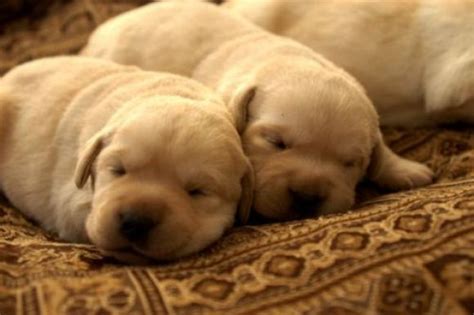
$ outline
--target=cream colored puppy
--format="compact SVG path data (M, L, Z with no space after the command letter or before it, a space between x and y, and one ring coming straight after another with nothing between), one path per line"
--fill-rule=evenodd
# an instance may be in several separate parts
M244 150L251 160L256 173L255 210L270 219L286 219L347 210L354 203L354 188L368 171L368 176L379 184L394 189L412 188L431 182L432 172L425 166L399 157L387 148L379 132L377 114L362 88L352 77L309 49L291 40L269 34L238 16L210 3L154 3L128 12L106 22L94 32L82 54L109 59L122 63L136 65L149 70L169 71L196 78L219 92L230 105L243 140Z
M329 0L325 1L291 0L228 0L225 5L266 29L275 33L293 38L310 47L353 74L363 85L374 102L381 117L381 124L411 126L443 122L462 121L474 123L474 0L352 1Z
M5 75L0 81L0 189L17 208L49 230L57 232L61 238L74 242L91 242L101 249L128 260L136 258L131 252L162 260L172 259L198 251L216 240L233 224L238 202L242 192L241 181L247 186L240 208L244 220L250 205L251 177L250 164L242 151L239 137L220 98L204 86L189 79L170 74L148 72L92 58L78 57L58 57L39 60L21 65Z

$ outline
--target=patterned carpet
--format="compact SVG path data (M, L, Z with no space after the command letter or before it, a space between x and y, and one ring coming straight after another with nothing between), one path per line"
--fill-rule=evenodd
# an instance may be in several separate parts
M257 225L236 228L215 245L201 253L174 263L149 266L126 266L100 255L92 246L67 244L46 233L9 206L5 200L0 201L0 314L296 314L383 314L392 315L449 314L472 314L474 310L474 127L457 127L410 131L385 130L386 139L395 150L405 156L429 164L436 172L436 183L428 187L399 193L380 192L366 183L360 186L360 201L353 212L311 220L305 220L279 224ZM47 1L46 15L34 14L0 23L0 75L18 63L44 56L75 53L80 49L92 29L107 18L146 2L135 0L84 0L62 1Z

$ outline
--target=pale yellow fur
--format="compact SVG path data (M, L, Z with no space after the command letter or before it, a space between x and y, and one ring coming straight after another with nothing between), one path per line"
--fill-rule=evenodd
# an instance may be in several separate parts
M252 173L242 149L239 136L220 97L198 82L172 74L148 72L102 60L82 57L58 57L37 60L17 67L0 79L0 151L0 188L15 207L64 239L73 242L91 242L104 251L138 253L154 259L171 259L198 251L216 240L233 224L242 191L252 190L251 181L245 179ZM158 223L153 229L146 244L132 243L120 233L120 218L124 213L143 216ZM194 197L187 192L199 188L204 194ZM124 168L123 176L113 175L116 167Z
M294 41L269 34L237 15L211 4L198 2L149 4L116 17L100 26L91 36L82 54L139 66L147 70L169 71L193 77L211 87L223 96L232 112L241 113L242 100L246 100L248 109L245 117L236 114L236 125L241 133L244 148L254 167L256 188L254 206L257 212L268 218L285 219L308 215L315 215L347 210L353 204L355 186L364 176L370 163L379 166L370 168L367 175L380 185L396 189L410 188L430 183L433 174L426 166L400 158L387 148L379 134L377 114L359 83L347 73L308 48ZM300 201L307 197L312 201L308 207L302 207Z
M474 123L474 2L470 0L412 0L390 1L351 1L331 0L319 1L297 0L227 0L224 6L271 32L292 38L306 45L341 66L353 75L363 84L381 116L381 123L387 125L417 126L459 121Z

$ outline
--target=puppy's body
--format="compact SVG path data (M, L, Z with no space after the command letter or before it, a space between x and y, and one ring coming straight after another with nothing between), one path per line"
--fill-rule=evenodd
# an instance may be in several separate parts
M135 65L147 70L170 72L192 77L205 83L224 95L224 100L230 102L237 86L247 84L258 75L264 76L263 72L267 72L264 66L278 62L282 58L286 60L297 57L307 58L319 66L321 71L344 76L347 80L356 85L348 75L305 47L293 41L271 35L236 15L228 13L211 4L205 3L180 3L170 2L149 4L113 18L102 25L92 34L81 54L115 61L122 64ZM159 27L154 23L159 20Z
M355 76L367 90L369 96L374 102L381 117L381 124L413 126L461 120L474 123L474 2L467 0L448 1L444 0L388 1L356 1L258 0L227 0L226 6L269 31L295 39L320 53Z
M147 72L91 58L77 57L60 57L41 60L21 65L5 75L0 81L0 188L15 206L50 230L58 232L63 239L76 242L91 241L102 249L114 251L130 247L147 256L160 259L169 259L196 251L216 240L232 223L240 193L240 181L247 167L238 136L220 98L199 83L176 75ZM197 198L185 192L195 189L205 189L206 197ZM151 229L148 239L139 229L146 227ZM84 186L90 175L92 184Z
M149 70L165 70L193 77L211 87L224 97L236 117L236 124L242 135L244 147L254 166L256 175L256 193L254 205L257 212L269 218L281 219L334 212L348 209L354 201L354 188L371 164L369 176L380 184L395 189L414 187L430 182L432 174L425 166L399 158L385 146L378 130L377 114L360 85L349 75L309 49L294 41L269 34L238 16L207 3L154 3L126 13L105 23L94 32L83 51L86 55L110 59L121 63L137 65ZM248 108L246 115L238 115L242 108Z

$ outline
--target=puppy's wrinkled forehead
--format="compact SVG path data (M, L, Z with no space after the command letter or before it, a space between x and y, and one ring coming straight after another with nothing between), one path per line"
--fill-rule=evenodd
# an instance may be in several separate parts
M160 104L154 108L153 106L130 119L117 130L113 140L114 146L128 159L127 163L135 165L147 165L152 164L161 169L172 168L177 165L181 168L211 167L217 170L228 169L234 163L242 163L239 138L231 123L218 114L214 114L208 111L189 104Z
M362 90L344 77L338 74L316 75L306 72L300 74L297 72L265 86L257 97L254 111L250 111L252 116L256 116L266 123L286 127L287 131L302 141L313 141L317 139L334 140L351 137L356 141L365 139L370 137L378 126L378 118L373 106Z

